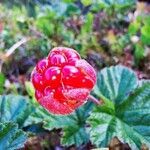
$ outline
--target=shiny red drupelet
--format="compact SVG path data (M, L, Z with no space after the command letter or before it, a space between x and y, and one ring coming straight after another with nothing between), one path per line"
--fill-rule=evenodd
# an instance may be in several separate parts
M80 106L85 103L89 96L90 92L94 86L96 81L96 73L92 66L84 60L80 58L80 55L74 50L70 48L62 47L57 47L53 49L52 49L49 54L47 58L44 59L39 61L36 66L32 73L31 78L31 80L34 86L35 90L35 96L38 102L45 108L49 111L55 114L59 114L66 115L71 113Z

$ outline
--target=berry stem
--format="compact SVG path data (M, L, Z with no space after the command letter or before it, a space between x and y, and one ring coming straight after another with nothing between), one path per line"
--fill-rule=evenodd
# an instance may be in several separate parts
M93 96L91 95L89 95L88 99L93 102L97 105L100 105L102 103L100 101Z

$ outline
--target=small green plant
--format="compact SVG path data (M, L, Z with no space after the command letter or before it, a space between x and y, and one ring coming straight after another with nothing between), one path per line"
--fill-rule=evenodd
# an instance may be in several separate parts
M137 16L137 17L134 21L130 23L128 30L129 35L132 42L135 43L134 48L134 54L136 65L138 65L139 64L141 60L143 60L146 55L147 55L145 51L146 51L147 48L150 44L150 17L148 15L145 14L141 15Z

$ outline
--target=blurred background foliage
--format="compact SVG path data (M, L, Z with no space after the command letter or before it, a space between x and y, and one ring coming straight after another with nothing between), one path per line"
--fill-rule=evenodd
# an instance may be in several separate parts
M80 53L82 57L86 59L99 70L105 66L113 65L121 63L138 71L142 78L149 78L148 75L150 71L149 59L150 31L150 22L149 9L146 3L141 3L134 0L80 0L11 0L13 1L4 0L0 5L0 50L2 65L0 67L3 71L4 75L11 81L18 80L19 76L24 74L28 80L32 68L38 60L44 57L48 54L50 49L56 46L65 46L74 48ZM6 54L11 47L22 39L30 39L23 44L19 46L8 56ZM21 79L23 83L25 78L21 76ZM0 81L3 83L4 78Z
M11 93L16 94L27 95L30 97L28 89L26 86L30 78L30 74L37 61L47 56L51 48L58 46L64 46L76 49L81 55L85 59L98 70L110 65L122 64L131 68L135 71L140 79L150 79L150 5L146 2L141 2L134 0L10 0L3 0L0 4L0 94L6 94ZM21 40L22 44L18 44ZM16 45L16 48L12 47Z

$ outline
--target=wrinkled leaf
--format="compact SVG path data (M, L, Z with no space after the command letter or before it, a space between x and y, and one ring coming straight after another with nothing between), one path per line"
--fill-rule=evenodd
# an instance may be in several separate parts
M30 115L33 111L34 113L34 107L30 105L29 105L28 101L25 97L21 96L9 95L5 95L7 96L0 96L0 122L6 122L11 121L16 122L20 125L18 126L23 126L23 125L25 121Z
M74 122L71 119L66 116L64 116L54 115L50 113L42 107L39 105L37 105L36 110L35 112L31 114L27 120L25 121L24 126L28 126L33 124L33 123L35 124L43 122L41 123L43 123L43 127L48 130L51 130L55 128L56 129L62 128L68 126L68 124L72 124L73 126Z
M77 110L73 114L66 116L53 115L48 112L38 104L34 101L30 100L30 106L29 103L25 97L21 96L8 95L6 96L1 96L0 99L0 116L1 114L0 120L1 122L12 121L16 122L21 126L26 127L24 126L29 126L34 124L43 123L43 128L50 130L61 128L63 129L64 134L62 139L62 143L65 145L70 145L75 144L79 146L83 143L84 143L88 142L89 138L88 134L86 133L85 126L85 121L88 116L88 114L91 109L93 105L90 103L85 104L85 105Z
M6 123L0 123L0 150L11 150L18 149L23 147L25 142L27 139L26 135L25 134L22 130L18 129L18 128L17 124L10 122Z
M32 113L26 121L25 124L25 126L30 125L34 122L35 123L43 122L43 127L48 130L50 130L62 128L63 132L62 143L64 145L70 145L75 144L78 146L82 144L83 143L87 143L89 139L89 136L86 131L85 126L86 126L85 122L87 118L88 117L93 105L91 102L87 102L86 104L75 111L74 113L67 116L58 115L54 115L50 113L40 106L38 106L35 113Z
M89 140L89 135L87 133L85 128L83 127L78 126L74 125L75 126L69 126L68 128L64 128L63 133L64 131L64 134L62 138L62 144L67 146L75 144L77 146L81 146L79 145L84 144L88 142Z
M94 92L101 97L102 96L103 96L108 99L115 103L115 105L118 105L123 102L126 97L136 88L138 83L137 78L134 72L127 68L120 65L119 65L115 67L106 68L104 69L99 73L98 74L97 84L95 87Z
M149 146L150 146L150 108L150 83L144 84L138 88L137 87L137 79L134 73L129 69L125 67L121 66L115 66L117 67L112 67L104 69L98 74L97 88L95 92L97 96L102 98L105 103L105 100L110 101L113 107L109 107L105 104L101 106L97 106L91 114L89 118L88 117L88 122L91 126L89 129L91 137L92 142L98 146L103 147L107 146L112 138L117 136L121 142L126 143L133 149L139 149L143 142ZM137 89L133 92L136 87Z
M87 143L89 140L89 136L86 131L86 120L88 117L93 105L91 102L86 103L84 106L83 106L75 111L76 112L71 115L67 117L69 118L74 122L76 122L72 125L70 124L69 123L67 127L63 128L64 133L62 139L62 144L65 145L69 146L70 145L74 144L78 146L84 143Z
M148 136L146 137L150 142L150 108L149 110L150 102L150 83L144 83L143 86L137 89L136 90L133 94L128 97L117 109L116 107L116 112L118 112L117 116L120 118L121 118L131 126L140 133L145 136Z

